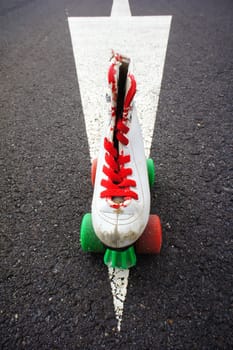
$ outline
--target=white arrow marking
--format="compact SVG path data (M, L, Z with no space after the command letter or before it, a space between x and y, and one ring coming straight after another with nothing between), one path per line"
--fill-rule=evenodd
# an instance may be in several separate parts
M131 16L131 13L128 0L117 0L119 1L113 0L113 3L111 13L111 17L117 16L115 17L126 16Z
M105 98L108 91L107 80L107 74L111 49L126 55L132 59L131 69L137 79L137 96L136 101L139 118L141 123L144 140L146 156L149 156L153 134L162 77L171 20L171 16L131 17L129 5L127 0L113 1L111 17L72 17L68 19L82 103L83 111L85 119L91 159L95 159L99 151L99 144L105 119L108 112L108 108ZM118 324L117 328L120 332L125 298L126 299L129 270L109 269L109 275L113 296L114 307Z

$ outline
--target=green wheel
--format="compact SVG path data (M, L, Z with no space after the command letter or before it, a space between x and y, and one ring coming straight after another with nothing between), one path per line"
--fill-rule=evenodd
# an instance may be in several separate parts
M148 176L150 188L152 188L155 182L155 167L153 159L149 158L147 160L147 166Z
M80 232L80 241L82 250L86 252L100 253L104 253L106 249L104 245L96 235L92 224L92 218L90 213L86 213L88 214L85 214L82 220Z

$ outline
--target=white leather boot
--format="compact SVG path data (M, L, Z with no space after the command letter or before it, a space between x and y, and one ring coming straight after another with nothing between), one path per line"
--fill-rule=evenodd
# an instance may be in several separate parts
M135 106L133 99L136 92L136 82L134 76L128 72L129 59L114 53L108 74L108 78L111 95L111 107L101 143L96 172L93 198L92 203L92 219L94 230L99 239L108 247L115 249L122 248L132 245L142 234L148 222L150 207L150 193L147 168L143 141Z

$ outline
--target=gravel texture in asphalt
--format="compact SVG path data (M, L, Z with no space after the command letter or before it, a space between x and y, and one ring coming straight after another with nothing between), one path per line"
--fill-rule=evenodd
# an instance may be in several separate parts
M67 16L109 16L112 4L110 0L81 1L67 0L1 0L0 8L0 211L0 348L8 350L23 349L92 349L159 349L233 349L232 249L233 245L232 181L233 87L233 3L229 0L218 1L150 0L130 0L131 13L135 16L173 15L151 153L156 163L157 181L152 193L152 212L161 215L164 240L160 256L139 257L137 266L130 271L130 275L121 333L117 332L108 272L101 257L82 253L79 242L79 227L83 214L90 211L92 191L90 176L90 160L86 133L67 20Z

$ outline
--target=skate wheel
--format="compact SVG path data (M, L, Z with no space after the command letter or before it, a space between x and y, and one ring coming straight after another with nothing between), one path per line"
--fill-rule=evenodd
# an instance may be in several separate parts
M97 158L96 158L92 161L91 172L91 181L93 188L95 184L96 173L97 167Z
M155 167L154 162L152 158L148 158L147 161L147 166L148 178L150 187L151 189L154 185L155 181Z
M103 253L105 252L105 247L104 245L96 235L94 230L93 228L91 214L89 214L91 213L85 214L82 220L80 231L80 241L82 250L86 252Z
M145 229L142 235L135 244L136 252L140 254L156 254L160 253L162 242L162 231L160 219L157 215L150 215L149 220Z

